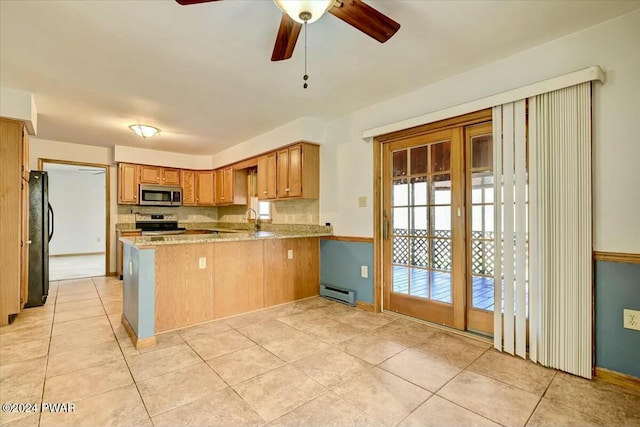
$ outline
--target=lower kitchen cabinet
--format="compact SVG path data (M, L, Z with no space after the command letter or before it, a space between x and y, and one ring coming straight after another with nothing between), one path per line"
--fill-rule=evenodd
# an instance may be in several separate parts
M144 268L134 265L131 274L125 275L125 307L129 304L126 300L131 293L127 289L147 280L152 279L154 291L154 330L155 334L252 311L279 304L313 296L319 295L319 238L305 238L245 240L220 242L148 246L144 248L154 250L154 262ZM153 276L142 277L143 271L153 271ZM149 302L136 300L132 303L141 306ZM138 313L147 313L150 311L140 309Z
M155 256L155 333L163 332L208 321L214 319L214 245L209 243L174 245L157 246ZM205 267L201 268L203 262Z
M215 243L214 264L215 277L214 282L215 308L215 318L221 318L256 310L264 307L264 278L266 277L264 269L263 246L263 241L236 241Z
M265 295L265 306L270 306L318 295L319 291L320 259L319 238L298 238L296 239L277 239L264 241Z

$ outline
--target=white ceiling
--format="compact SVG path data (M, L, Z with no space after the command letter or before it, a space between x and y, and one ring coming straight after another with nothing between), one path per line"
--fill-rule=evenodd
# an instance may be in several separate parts
M232 0L182 7L172 0L96 1L0 1L0 86L33 92L39 114L38 138L102 146L124 145L195 154L212 154L306 115L326 117L347 113L413 90L639 8L640 1L392 1L370 0L366 2L403 25L389 42L382 45L329 14L309 26L308 43L309 89L303 90L304 52L301 34L292 59L280 62L269 61L281 13L271 0ZM134 135L126 126L136 122L158 126L163 133L146 141Z

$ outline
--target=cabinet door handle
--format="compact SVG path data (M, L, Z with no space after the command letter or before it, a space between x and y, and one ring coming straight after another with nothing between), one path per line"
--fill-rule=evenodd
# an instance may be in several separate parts
M290 188L285 188L285 191L288 192L290 191Z
M263 191L263 194L268 194L268 191Z

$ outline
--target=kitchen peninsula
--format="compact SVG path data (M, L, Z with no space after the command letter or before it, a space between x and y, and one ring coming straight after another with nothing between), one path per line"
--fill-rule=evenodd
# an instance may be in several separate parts
M222 318L317 295L319 291L319 237L331 235L331 227L303 226L297 230L294 226L289 230L225 232L214 234L125 237L121 238L123 245L124 284L122 321L137 348L154 345L156 334L216 319Z

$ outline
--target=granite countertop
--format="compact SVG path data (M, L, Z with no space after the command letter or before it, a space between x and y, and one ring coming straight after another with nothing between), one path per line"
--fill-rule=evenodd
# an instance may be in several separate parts
M260 231L256 232L248 231L220 232L217 234L203 234L187 235L183 234L159 236L123 237L119 240L130 242L136 247L183 244L208 243L231 241L241 241L275 239L324 237L333 235L330 231L316 230L312 231L306 230L291 230L289 231Z

